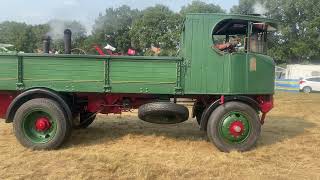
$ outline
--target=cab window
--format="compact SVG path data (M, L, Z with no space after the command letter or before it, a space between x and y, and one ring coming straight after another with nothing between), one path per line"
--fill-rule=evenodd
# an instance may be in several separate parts
M252 23L252 28L250 36L250 52L264 54L268 53L267 52L267 37L269 32L272 31L277 30L271 26L265 23Z
M277 30L268 24L260 22L253 22L245 20L227 19L218 23L214 28L212 33L213 43L213 48L218 51L231 53L234 52L250 52L263 54L267 54L267 38L268 32Z
M248 23L248 21L242 20L229 19L221 21L217 24L213 30L212 34L213 44L213 48L222 52L227 52L229 53L241 51L245 51L246 49L245 45L246 43L246 38Z

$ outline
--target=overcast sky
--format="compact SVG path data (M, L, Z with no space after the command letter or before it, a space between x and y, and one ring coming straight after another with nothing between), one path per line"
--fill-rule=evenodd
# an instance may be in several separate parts
M179 11L182 6L188 4L193 0L0 0L0 22L9 20L10 21L14 21L25 22L31 24L39 24L48 22L51 19L56 19L75 20L79 21L87 27L89 27L93 24L95 19L99 13L103 13L106 8L113 7L118 7L125 4L130 6L134 8L142 9L146 7L153 6L156 4L163 4L168 6L175 11ZM238 0L202 0L208 3L214 3L220 5L224 9L228 10L234 5L238 4Z

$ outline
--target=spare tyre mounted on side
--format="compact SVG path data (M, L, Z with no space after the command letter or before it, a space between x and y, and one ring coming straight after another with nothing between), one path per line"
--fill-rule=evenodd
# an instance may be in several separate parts
M170 102L155 102L153 103L149 103L141 106L138 111L138 117L142 120L150 123L163 124L174 124L181 123L189 119L189 113L188 108L182 105L175 104Z

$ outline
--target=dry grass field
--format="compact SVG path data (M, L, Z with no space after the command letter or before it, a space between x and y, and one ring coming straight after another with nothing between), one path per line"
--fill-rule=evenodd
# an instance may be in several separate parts
M149 124L138 120L134 114L129 114L118 116L99 116L97 121L88 129L75 131L68 143L59 150L55 151L34 152L21 147L16 140L12 132L12 125L0 121L0 179L153 179L269 179L320 179L320 94L300 94L278 93L275 98L275 108L269 115L256 148L249 152L243 153L233 152L228 154L219 152L207 139L204 133L199 131L195 120L191 119L183 124L166 126Z

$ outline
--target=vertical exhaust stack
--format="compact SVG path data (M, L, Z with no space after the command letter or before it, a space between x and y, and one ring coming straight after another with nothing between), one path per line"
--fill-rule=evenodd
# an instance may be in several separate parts
M43 53L49 53L50 49L51 39L51 37L47 35L46 34L43 38Z
M72 33L70 29L66 29L64 32L64 40L65 54L71 54L71 39Z

